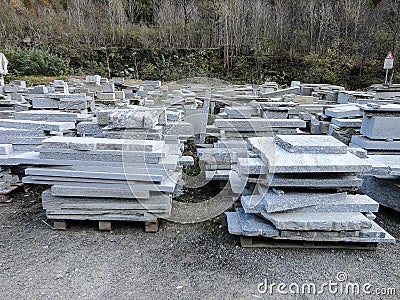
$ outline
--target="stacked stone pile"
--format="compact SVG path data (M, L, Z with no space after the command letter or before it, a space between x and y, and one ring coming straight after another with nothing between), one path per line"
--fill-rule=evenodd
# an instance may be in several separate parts
M301 136L279 135L274 138L262 137L249 139L249 149L259 156L255 158L244 158L238 160L236 176L231 185L244 180L252 193L244 193L240 199L243 207L232 213L227 213L230 233L246 237L255 237L259 236L275 240L373 243L384 242L394 242L393 238L373 221L374 217L373 213L378 211L379 204L367 196L355 194L354 191L361 185L361 181L356 175L370 171L371 167L368 162L355 156L347 151L347 146L332 137L326 136L310 136L306 139Z

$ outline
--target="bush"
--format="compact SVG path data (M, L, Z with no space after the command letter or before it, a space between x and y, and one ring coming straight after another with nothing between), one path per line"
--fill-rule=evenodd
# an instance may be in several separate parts
M57 76L70 74L69 59L62 58L52 53L47 49L22 48L7 46L0 51L3 52L9 61L9 65L8 67L10 75L13 77L28 75Z

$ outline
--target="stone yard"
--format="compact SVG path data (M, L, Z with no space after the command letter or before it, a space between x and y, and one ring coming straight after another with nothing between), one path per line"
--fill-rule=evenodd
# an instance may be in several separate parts
M277 84L268 82L260 86L214 86L189 83L173 87L154 81L126 84L123 78L106 79L96 75L66 82L57 80L45 86L27 87L24 81L14 81L0 88L0 169L1 297L9 299L99 298L166 299L275 299L284 298L285 290L263 291L263 287L309 285L324 286L325 282L366 285L372 289L361 293L389 294L400 293L399 248L395 241L399 238L400 114L400 96L381 92L382 88L397 91L397 86L373 86L368 93L347 90L340 86L293 83L290 88L279 89ZM324 299L346 296L346 292L324 290ZM313 298L313 291L298 292L292 297L302 299ZM195 194L196 200L184 196Z

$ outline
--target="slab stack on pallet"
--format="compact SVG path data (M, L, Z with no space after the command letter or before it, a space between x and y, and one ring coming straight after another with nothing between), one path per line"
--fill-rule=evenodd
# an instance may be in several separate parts
M371 105L362 107L363 115L361 130L362 136L352 136L352 146L359 147L367 150L368 158L373 167L372 175L363 177L362 191L380 203L395 210L400 211L400 177L400 105L392 104L387 105Z
M53 137L44 141L37 158L20 158L20 162L47 166L26 169L27 177L23 178L23 183L52 185L51 189L44 192L42 198L44 208L49 219L56 221L55 226L65 227L65 220L98 220L100 229L111 230L111 221L136 221L145 222L147 231L157 230L158 218L169 217L171 210L171 196L181 175L181 171L178 164L181 153L178 145L167 145L161 141L129 140L96 138L64 137Z
M94 105L93 98L85 95L86 94L54 93L49 93L46 86L36 86L33 91L28 93L24 93L25 98L30 101L33 109L46 109L66 111L71 112L86 113L90 110L94 110Z
M242 246L254 246L255 238L259 237L266 238L263 243L267 245L271 243L297 243L302 246L304 242L323 243L335 243L339 242L352 243L366 243L371 246L379 242L394 242L393 238L373 221L374 217L373 213L378 211L379 205L367 196L349 194L361 185L361 181L356 175L369 171L371 167L369 163L348 152L346 145L329 136L308 136L306 140L301 136L280 135L275 138L263 137L249 139L250 149L260 157L238 160L237 175L231 185L241 181L247 181L248 186L256 185L251 196L242 195L241 200L243 208L239 209L235 212L227 213L229 233L242 236Z

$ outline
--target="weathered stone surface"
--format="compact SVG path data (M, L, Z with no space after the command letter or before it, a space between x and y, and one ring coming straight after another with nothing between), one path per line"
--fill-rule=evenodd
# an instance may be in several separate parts
M277 135L275 138L275 143L285 150L292 153L308 153L319 154L317 153L326 154L343 154L347 153L347 146L336 139L330 136L319 136L315 135L306 137L301 135Z
M360 189L361 191L379 203L385 206L393 209L400 212L400 180L396 179L383 179L372 176L363 176L363 183Z
M307 213L290 212L284 213L269 213L263 212L261 215L275 225L277 229L284 230L307 231L319 230L320 231L337 231L358 230L371 228L372 224L370 220L360 213L346 213L342 212L336 213L329 212Z
M344 188L352 188L361 186L362 180L358 177L354 175L342 174L333 173L333 174L326 173L320 174L274 174L272 180L269 184L272 187L292 187L315 188L337 189Z
M363 119L347 119L333 118L331 123L341 128L345 127L346 128L361 128L362 120Z
M253 175L262 174L267 174L268 172L268 168L266 164L259 158L238 158L237 162L237 166L239 174L244 175L255 174Z
M278 146L274 148L271 147L271 138L267 137L263 137L261 138L250 138L249 142L252 148L263 160L268 165L270 173L327 173L329 172L340 173L344 172L349 173L367 172L371 169L371 165L350 153L342 154L320 154L298 153L290 153Z

